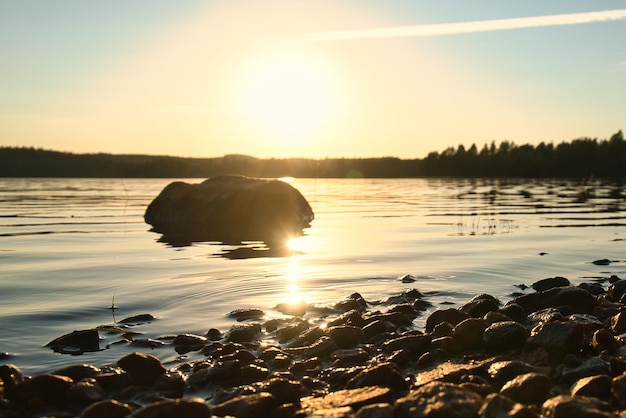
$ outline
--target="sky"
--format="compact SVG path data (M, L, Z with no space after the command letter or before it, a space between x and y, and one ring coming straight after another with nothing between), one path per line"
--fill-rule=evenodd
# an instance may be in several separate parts
M558 143L584 137L604 139L626 126L626 3L614 0L529 0L518 2L496 0L386 1L354 0L255 0L118 0L96 1L72 0L0 0L0 146L23 146L81 153L146 154L192 157L217 157L229 154L244 154L262 158L345 158L377 157L422 158L432 151L510 141L519 144Z

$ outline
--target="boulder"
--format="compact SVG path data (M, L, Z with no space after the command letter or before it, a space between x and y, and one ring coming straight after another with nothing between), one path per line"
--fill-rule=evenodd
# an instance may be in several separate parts
M309 204L299 191L287 183L277 180L256 179L239 176L226 175L210 178L199 184L191 184L178 181L168 184L147 208L143 219L153 227L153 231L163 234L166 241L184 241L205 240L238 243L242 241L264 241L268 243L280 243L291 237L301 235L303 229L309 226L315 216Z

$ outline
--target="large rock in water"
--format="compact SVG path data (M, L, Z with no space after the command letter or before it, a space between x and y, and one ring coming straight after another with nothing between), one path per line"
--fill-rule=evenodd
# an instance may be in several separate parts
M280 243L291 237L301 235L303 229L309 226L315 216L309 204L299 191L287 183L277 180L254 179L241 176L226 175L210 178L199 184L193 184L177 181L166 186L147 208L144 217L145 221L152 226L154 231L163 234L166 239L181 240L212 240L230 243L258 240L268 243Z

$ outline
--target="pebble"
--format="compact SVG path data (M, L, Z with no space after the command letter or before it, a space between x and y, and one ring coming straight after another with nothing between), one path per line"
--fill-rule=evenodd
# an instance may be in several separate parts
M0 366L0 416L116 417L267 417L278 418L337 417L347 418L476 417L558 418L575 416L626 417L626 283L617 277L587 286L573 287L566 278L556 277L532 283L533 290L517 297L504 306L493 296L481 294L458 307L433 309L416 288L377 302L369 302L356 292L328 308L301 304L280 307L286 316L257 323L266 313L253 309L236 310L228 314L236 323L225 333L213 328L206 335L180 334L160 339L159 356L169 348L181 354L196 350L200 359L192 362L179 356L170 370L154 355L135 352L120 358L115 365L99 367L79 364L34 377L24 376L19 367L7 363ZM93 339L98 330L68 333L49 347L64 352L81 351L82 338ZM413 321L429 309L423 330L418 330ZM302 318L303 310L317 313L321 317ZM155 317L129 317L132 324Z

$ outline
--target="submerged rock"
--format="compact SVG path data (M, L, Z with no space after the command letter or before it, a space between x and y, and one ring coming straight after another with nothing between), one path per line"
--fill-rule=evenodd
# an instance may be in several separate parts
M86 352L100 351L99 342L99 335L97 330L90 329L86 330L73 331L72 333L66 334L53 340L46 344L46 346L57 352L65 354L80 354Z

